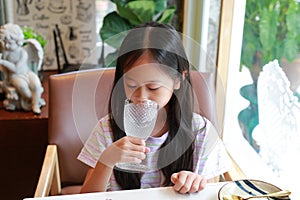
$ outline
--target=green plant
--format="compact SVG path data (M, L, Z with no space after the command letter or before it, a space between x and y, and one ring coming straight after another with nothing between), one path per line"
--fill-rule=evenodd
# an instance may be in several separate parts
M22 26L23 35L24 33L24 37L25 41L27 39L35 39L41 44L42 48L44 48L47 42L44 36L38 33L32 28L28 26L24 26L23 28Z
M103 41L117 50L112 53L108 54L105 60L105 66L115 66L115 61L117 57L118 50L123 40L126 35L126 31L130 30L137 25L150 21L155 21L163 23L170 23L174 15L175 10L175 6L167 7L167 0L112 0L116 5L117 10L110 13L105 16L103 21L103 25L100 30L100 36Z
M257 76L261 70L262 66L272 60L276 59L280 62L283 57L290 61L294 60L299 51L300 43L300 4L294 0L248 0L246 4L246 9L244 27L242 52L241 61L241 69L244 66L248 67L253 74ZM256 77L254 77L254 82L256 85Z
M276 59L280 62L284 58L290 62L294 60L299 52L300 42L300 4L294 0L247 0L246 6L244 27L240 71L244 65L249 69L253 80L253 84L243 86L240 90L240 94L249 101L249 106L241 111L238 116L239 123L245 137L255 150L259 151L259 147L255 143L252 137L252 132L259 122L258 117L257 92L257 79L263 66L270 61Z

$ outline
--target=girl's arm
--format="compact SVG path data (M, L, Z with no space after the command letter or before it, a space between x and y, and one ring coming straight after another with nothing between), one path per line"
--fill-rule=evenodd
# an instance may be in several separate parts
M84 183L81 189L81 193L92 192L101 192L106 191L107 185L108 182L112 173L112 168L109 167L100 162L98 162L95 168L90 168L87 173Z
M145 146L145 141L141 139L128 136L126 136L113 143L107 148L103 152L100 157L99 160L94 168L89 169L80 193L93 192L101 192L106 191L108 182L112 174L114 165L119 162L123 162L140 163L146 157L145 153L151 152L149 148Z

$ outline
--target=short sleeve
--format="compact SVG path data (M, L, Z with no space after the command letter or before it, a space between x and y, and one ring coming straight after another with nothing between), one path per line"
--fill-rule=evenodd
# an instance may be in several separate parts
M108 119L104 120L102 118L97 124L93 130L91 134L87 140L77 159L81 161L89 166L94 168L96 165L99 159L101 154L107 147L107 146L111 144L110 130L108 124Z
M203 169L202 174L206 179L210 179L211 178L216 177L228 171L229 167L229 157L227 153L223 143L221 139L218 139L217 142L212 150L205 158L206 161Z
M200 123L203 125L198 127L198 132L196 131L195 149L194 158L194 168L195 172L202 175L207 179L209 179L220 175L228 171L229 158L225 148L222 141L219 136L218 132L216 129L208 119L202 118L202 122L204 119L204 123Z

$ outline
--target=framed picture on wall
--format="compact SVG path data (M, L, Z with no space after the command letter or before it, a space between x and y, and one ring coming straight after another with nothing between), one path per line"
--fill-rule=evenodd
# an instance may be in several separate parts
M78 63L88 62L91 64L96 64L98 59L96 55L92 54L96 47L97 40L95 10L95 0L46 0L48 1L40 0L31 1L23 0L14 0L13 6L14 12L14 23L18 24L21 26L29 26L46 38L47 42L46 46L44 48L44 70L58 69L58 65L56 51L58 51L58 57L60 65L63 65L65 61L62 49L64 47L65 54L70 64L71 63ZM55 47L54 32L58 27L63 44L63 46L58 42L57 48ZM89 57L88 61L85 60Z

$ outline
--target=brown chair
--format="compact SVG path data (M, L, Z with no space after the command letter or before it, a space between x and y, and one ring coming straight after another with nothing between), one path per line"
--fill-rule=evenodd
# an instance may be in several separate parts
M49 142L40 176L34 197L41 197L51 195L79 193L81 184L83 183L88 167L76 159L81 150L85 141L99 119L108 113L108 105L110 93L112 87L115 68L108 68L104 69L87 70L49 76L49 111L48 138ZM209 119L217 126L214 101L214 79L212 74L208 73L201 73L193 71L191 74L192 83L195 89L195 97L200 107L196 106L195 112L200 113L201 107L201 113ZM232 176L225 175L226 179L232 179Z

